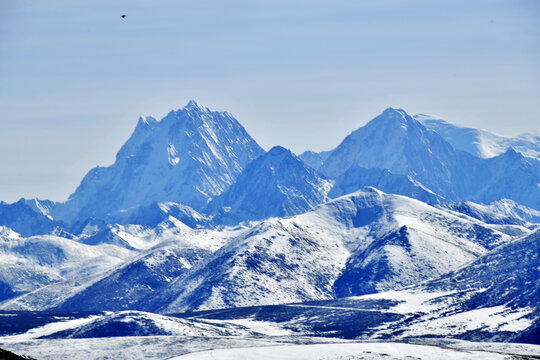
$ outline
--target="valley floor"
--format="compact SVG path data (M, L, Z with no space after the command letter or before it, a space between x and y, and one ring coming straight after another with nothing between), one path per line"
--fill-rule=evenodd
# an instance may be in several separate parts
M467 359L540 359L540 346L525 344L489 343L438 340L436 345L387 342L358 342L319 338L250 338L163 336L145 336L143 337L126 337L79 339L58 339L13 341L0 339L0 347L21 354L33 357L39 360L66 359L82 359L89 360L108 359L123 360L146 359L172 359L176 360L189 359L254 359L337 360L374 359L444 359L448 360Z

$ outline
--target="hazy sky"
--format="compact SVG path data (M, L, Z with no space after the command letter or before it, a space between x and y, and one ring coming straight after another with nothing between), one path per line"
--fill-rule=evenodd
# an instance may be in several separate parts
M319 151L335 147L345 136L390 106L403 108L412 114L421 112L435 114L457 124L483 128L506 136L540 128L540 1L469 1L396 1L202 1L72 1L0 0L0 200L13 201L23 196L65 200L92 166L112 164L116 152L134 129L139 114L162 118L170 109L183 107L191 98L212 109L230 111L265 149L280 143L298 153L308 149Z

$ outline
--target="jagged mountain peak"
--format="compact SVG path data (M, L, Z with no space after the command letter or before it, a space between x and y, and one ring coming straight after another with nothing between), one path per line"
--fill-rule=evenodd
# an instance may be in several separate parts
M192 99L183 108L173 109L161 120L157 120L151 116L140 116L134 134L139 130L153 130L157 128L171 126L178 123L182 123L191 120L191 121L198 120L200 121L196 124L205 123L211 123L214 115L218 114L230 119L234 119L228 112L214 111Z
M383 111L380 115L376 117L367 124L365 125L368 127L378 127L383 126L388 127L397 126L401 127L405 125L415 124L419 122L410 116L406 111L400 108L395 108L389 107Z
M104 217L111 213L136 206L143 206L155 202L166 202L170 201L184 204L199 210L206 206L209 200L222 192L231 185L246 165L261 155L263 151L237 120L228 113L212 111L191 100L184 108L172 111L159 121L151 117L141 117L133 134L117 153L116 162L108 167L97 167L89 172L75 192L64 205L55 208L55 217L69 221L93 216Z
M184 108L187 109L206 109L208 108L204 107L198 103L198 102L193 99L190 99L187 104Z
M388 108L381 114L346 137L326 160L320 170L323 175L332 178L338 177L352 167L387 169L392 173L408 175L412 172L417 173L426 169L415 169L420 158L431 163L440 161L436 159L445 156L451 157L452 147L434 132L429 131L418 121L414 119L403 110L399 109Z
M137 126L139 126L139 124L142 126L150 126L150 127L158 123L158 122L154 117L150 116L140 116L138 122Z

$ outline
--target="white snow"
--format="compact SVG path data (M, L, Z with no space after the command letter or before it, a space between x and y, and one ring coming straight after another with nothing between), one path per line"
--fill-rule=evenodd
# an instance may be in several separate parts
M534 310L530 308L524 308L516 310L512 310L499 305L495 307L482 308L437 318L432 319L426 322L419 322L410 326L403 336L409 336L413 337L427 334L444 336L461 334L470 331L479 329L490 332L503 331L512 331L517 332L525 329L532 325L532 319L524 318Z
M507 137L494 134L485 130L463 127L449 123L437 116L422 114L414 115L415 119L421 122L428 128L438 133L456 149L462 150L483 158L490 158L501 154L511 147L529 157L540 158L540 130L536 130L516 137Z
M403 290L404 291L389 291L373 294L366 295L359 297L351 297L354 299L383 299L400 301L400 303L390 308L388 311L402 314L421 313L428 313L438 309L442 306L440 304L430 303L432 300L452 294L454 292L436 292L426 293Z
M208 359L219 360L258 359L263 360L322 360L387 359L424 359L429 360L436 359L457 360L490 359L511 359L512 356L495 353L479 351L459 351L451 349L425 345L417 345L401 343L349 343L345 344L321 344L299 345L272 346L213 350L194 353L172 358L171 360L195 359L200 360Z

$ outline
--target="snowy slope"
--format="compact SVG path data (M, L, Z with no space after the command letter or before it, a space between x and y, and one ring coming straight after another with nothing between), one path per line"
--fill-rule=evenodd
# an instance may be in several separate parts
M3 309L121 310L126 309L167 312L304 301L363 294L400 288L439 276L472 261L485 252L520 235L530 233L531 229L520 225L487 225L476 219L443 209L438 209L416 200L401 196L386 194L375 189L369 188L321 205L306 213L289 218L276 218L253 223L247 227L207 229L192 229L172 218L151 229L138 225L116 225L115 231L133 244L159 244L134 259L120 265L99 276L90 277L76 288L69 282L49 286L4 303ZM144 246L131 246L140 250Z
M538 343L539 339L540 311L538 301L540 297L539 274L540 230L522 238L502 245L460 269L453 271L439 278L418 286L408 292L381 294L366 297L381 299L404 299L418 297L430 298L430 294L440 294L427 302L412 303L408 311L418 315L398 322L383 332L389 333L399 327L401 337L438 336L454 337L478 341L495 340Z
M99 279L56 306L55 310L62 310L67 309L71 311L82 310L109 310L140 309L145 307L146 298L155 296L172 281L183 274L196 263L209 254L209 250L201 249L191 249L175 247L163 247L137 258L106 274Z
M528 208L513 201L508 199L504 199L492 203L488 205L477 204L469 201L439 205L443 208L456 211L480 220L486 223L493 224L512 224L523 225L526 223L540 223L540 211Z
M122 311L114 313L108 313L104 315L91 317L83 325L73 322L64 325L65 329L58 329L60 324L56 324L56 330L52 323L48 331L40 334L40 338L83 338L106 337L135 336L154 336L158 335L219 337L244 336L256 336L267 335L264 331L273 335L285 335L289 332L269 324L265 328L255 321L246 321L241 324L237 324L233 321L227 322L219 322L208 320L184 319L150 313L134 311ZM21 334L17 338L23 338L27 334Z
M336 178L333 186L328 195L333 198L349 194L367 186L374 187L388 193L408 196L429 203L440 203L446 200L427 188L410 176L398 174L393 174L386 169L379 169L373 168L369 169L358 167L352 167Z
M178 279L153 300L151 309L166 313L195 309L217 308L300 301L327 298L331 295L331 284L339 273L349 253L336 237L327 237L323 239L323 235L310 232L292 220L275 219L265 221L245 231L232 240L211 256L195 266L186 276Z
M33 291L11 299L0 304L0 309L19 310L43 310L47 309L86 310L109 310L140 309L145 307L145 299L154 295L207 254L215 251L240 232L242 228L225 231L203 229L195 231L172 217L153 228L149 228L139 225L116 225L109 228L114 237L111 245L104 242L91 248L113 247L126 248L126 244L132 244L128 248L134 249L133 256L118 264L99 271L83 274L75 280L67 280L56 282ZM78 239L84 241L93 237Z
M421 202L405 197L385 194L375 189L370 189L336 200L337 205L340 201L356 208L355 220L358 226L369 226L368 241L356 248L348 260L343 272L333 285L335 294L339 297L396 289L417 283L423 280L436 277L471 261L484 252L511 239L497 230L475 221L466 221L446 212L439 212L432 207Z
M367 189L322 205L307 213L290 218L265 220L242 232L209 257L198 263L183 276L175 280L144 310L166 312L303 301L361 294L402 287L438 276L469 262L493 247L510 240L511 237L475 219L465 219L406 197L385 194L375 189ZM391 238L403 231L403 241L394 242ZM520 234L531 232L526 228L522 228Z
M540 299L540 286L538 282L540 261L540 229L533 233L520 239L504 244L481 257L470 265L449 273L436 280L431 281L421 287L425 290L442 290L455 289L458 282L460 291L482 290L469 299L460 303L461 309L472 309L480 307L489 307L503 305L510 307L538 307L538 299ZM536 316L540 316L540 309L536 308Z
M147 117L141 117L134 132L117 154L115 163L108 167L98 167L91 170L65 204L57 205L51 213L53 217L70 221L77 219L81 220L93 216L101 217L119 210L141 205L147 205L153 202L178 202L192 207L197 210L205 206L209 199L222 192L235 181L236 177L249 162L264 152L238 122L228 112L214 112L191 100L185 108L171 112L160 121Z
M514 138L499 136L484 130L462 127L454 125L434 116L422 114L418 114L413 116L428 128L438 133L456 149L465 151L478 157L485 158L493 157L501 154L505 152L511 147L527 156L531 157L540 158L540 130L523 134Z
M302 213L325 201L331 185L328 181L321 179L314 170L306 165L288 150L280 146L276 146L248 165L238 177L237 181L227 190L210 202L206 209L208 213L215 214L214 221L218 223L237 223L243 221L264 219L270 217L283 217Z
M93 246L85 245L73 240L51 235L44 235L25 238L5 227L0 227L0 281L4 286L8 284L11 294L0 300L4 300L13 295L33 291L51 283L80 279L90 275L104 271L135 255L132 251L110 245Z
M448 339L465 339L479 341L509 341L538 343L540 313L538 307L539 290L538 279L540 231L536 231L528 236L503 244L468 264L439 278L398 291L390 291L356 297L288 304L200 312L184 314L185 318L208 319L226 321L245 319L270 322L280 327L302 335L356 338L372 341L378 339L396 339L408 341L418 341L422 339L433 339L432 343L448 343ZM440 342L440 337L446 338Z

